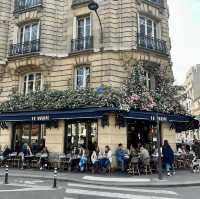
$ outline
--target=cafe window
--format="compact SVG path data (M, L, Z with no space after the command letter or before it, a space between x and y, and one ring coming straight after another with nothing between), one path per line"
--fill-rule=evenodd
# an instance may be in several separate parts
M72 152L77 150L77 152L80 147L83 147L89 150L89 151L93 151L95 149L97 142L97 122L79 122L81 123L76 123L66 124L66 128L65 145L65 153L72 153Z
M23 79L23 93L25 94L29 94L27 93L38 91L42 89L42 77L41 73L29 73L31 74L26 74Z
M26 143L31 147L32 153L36 153L40 151L45 144L46 132L44 125L36 124L32 124L26 123L28 124L19 124L15 125L14 131L13 150L15 150L17 146L21 148L25 142Z

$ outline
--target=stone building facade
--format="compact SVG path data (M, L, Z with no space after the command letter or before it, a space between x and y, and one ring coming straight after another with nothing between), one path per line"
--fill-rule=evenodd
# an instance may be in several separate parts
M18 92L26 94L26 93L46 88L50 89L63 90L70 88L80 88L87 87L96 88L103 84L111 86L115 88L119 88L121 84L130 74L130 70L126 63L136 60L145 61L151 68L155 65L166 69L166 75L173 77L171 66L170 51L171 46L170 42L168 21L169 15L167 0L95 0L99 5L98 12L102 23L103 33L103 42L100 41L101 33L100 25L97 17L94 12L88 9L88 0L3 0L0 7L0 102L7 100L9 95ZM97 139L100 146L110 145L114 151L118 143L122 143L127 146L127 127L120 128L115 125L115 117L113 113L108 116L109 126L102 127L100 118L96 120L96 124L92 124L94 132L98 131ZM60 119L56 128L45 128L43 123L39 128L45 138L46 143L50 151L59 152L63 152L65 147L65 137L66 123L65 119ZM22 131L34 132L33 128L30 130L28 125L17 127L17 121L13 122L7 122L8 128L2 128L0 134L0 144L3 145L7 144L12 145L16 133L13 129L18 127ZM171 130L169 122L163 122L161 126L162 128L162 139L167 138L175 148L175 130ZM146 71L148 81L153 85L153 75ZM34 126L36 132L38 126ZM70 129L75 128L71 125Z

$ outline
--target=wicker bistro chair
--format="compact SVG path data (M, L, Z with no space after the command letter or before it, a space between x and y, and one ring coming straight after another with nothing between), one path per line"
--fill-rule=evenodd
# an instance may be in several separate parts
M192 154L188 154L186 157L186 166L187 168L191 168L192 162L194 158L194 155Z
M143 172L147 175L148 174L152 174L152 172L150 162L150 158L147 158L143 160Z
M20 168L20 165L22 161L21 156L17 155L18 156L14 157L13 162L13 167L16 168Z
M129 166L128 173L134 175L140 175L139 162L139 157L133 157L130 162Z
M59 154L57 153L49 153L49 160L48 164L49 162L48 167L49 169L58 168L60 168Z
M183 156L179 155L181 156L176 156L176 160L177 168L186 168L186 156Z
M69 170L70 164L70 157L64 154L60 154L59 157L59 168L63 170L67 169L68 170Z
M39 162L41 155L41 153L36 153L34 157L31 161L31 167L34 168L39 168Z

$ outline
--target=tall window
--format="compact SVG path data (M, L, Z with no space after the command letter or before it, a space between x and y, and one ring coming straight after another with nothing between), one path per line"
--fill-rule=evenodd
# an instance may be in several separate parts
M80 16L82 17L78 17L77 20L77 37L79 38L83 38L87 37L91 35L91 29L90 16Z
M81 66L79 67L77 67L75 71L75 89L80 89L89 87L90 79L90 69L89 67Z
M38 40L39 38L39 24L37 21L36 23L32 23L24 25L25 26L20 27L19 32L18 39L18 43L24 43Z
M143 36L154 37L156 37L156 25L155 21L151 19L144 16L140 16L139 19L139 34Z
M32 92L38 91L42 89L42 78L41 73L32 73L25 75L23 81L23 93L26 94Z
M144 71L143 75L144 73L144 79L146 88L149 90L151 89L151 81L149 72L145 71Z

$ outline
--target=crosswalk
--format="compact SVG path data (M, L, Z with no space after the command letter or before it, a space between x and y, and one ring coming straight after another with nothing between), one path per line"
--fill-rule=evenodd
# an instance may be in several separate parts
M92 199L94 198L109 199L113 198L118 199L176 199L178 198L178 194L176 192L167 190L151 189L152 188L147 189L133 188L120 187L100 186L84 184L68 183L68 185L65 191L66 196L64 199L90 198Z

